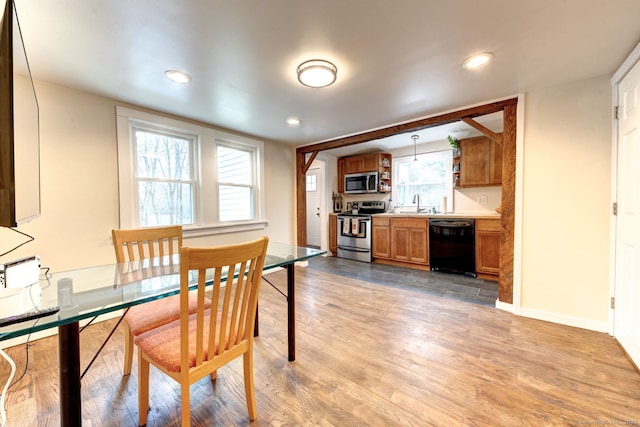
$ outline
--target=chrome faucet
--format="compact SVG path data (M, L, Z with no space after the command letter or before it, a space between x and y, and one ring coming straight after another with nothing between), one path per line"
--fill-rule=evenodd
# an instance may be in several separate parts
M417 194L414 194L412 203L417 203L417 208L416 212L419 213L420 211L420 197L419 193L415 193Z

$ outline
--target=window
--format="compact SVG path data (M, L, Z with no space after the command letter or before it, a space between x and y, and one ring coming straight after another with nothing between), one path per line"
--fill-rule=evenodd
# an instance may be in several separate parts
M135 148L134 166L136 170L134 176L136 192L139 226L143 227L169 225L176 224L189 225L194 224L194 189L195 185L193 163L193 155L196 137L183 137L142 128L134 127L132 131Z
M308 174L310 175L306 175L306 191L309 192L313 192L317 191L317 175L315 174Z
M219 216L221 221L248 220L254 219L254 198L256 193L255 170L254 166L255 152L250 148L243 148L217 144Z
M413 156L403 157L394 160L393 175L393 193L394 205L404 208L417 207L413 202L415 194L419 194L420 207L429 208L435 207L440 213L442 209L443 197L451 199L452 191L452 155L450 150L418 154L415 161Z
M196 235L264 228L266 222L262 216L264 211L264 198L261 191L263 144L259 141L134 110L118 107L117 111L118 135L118 153L120 201L120 227L131 228L178 224L182 224L186 234Z

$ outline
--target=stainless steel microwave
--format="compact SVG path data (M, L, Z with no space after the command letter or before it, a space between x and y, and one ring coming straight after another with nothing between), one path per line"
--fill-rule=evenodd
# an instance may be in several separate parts
M378 172L367 172L363 173L346 174L344 178L344 192L348 194L373 193L378 191Z

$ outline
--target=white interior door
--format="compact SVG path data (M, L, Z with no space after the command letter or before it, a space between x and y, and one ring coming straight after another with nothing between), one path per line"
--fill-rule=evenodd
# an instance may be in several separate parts
M640 63L636 63L627 75L623 78L618 86L618 101L619 105L618 116L617 149L617 204L616 229L614 334L616 338L625 349L636 365L640 367Z
M320 191L320 168L310 168L306 174L306 191L307 241L307 245L321 247L321 228Z

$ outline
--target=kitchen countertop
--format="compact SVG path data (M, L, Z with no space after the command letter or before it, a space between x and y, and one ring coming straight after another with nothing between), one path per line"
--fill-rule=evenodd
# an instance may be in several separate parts
M388 213L374 214L375 216L380 217L406 217L429 218L492 218L499 219L501 214L488 212L474 213L440 213L434 214L430 213L402 212L400 213Z

